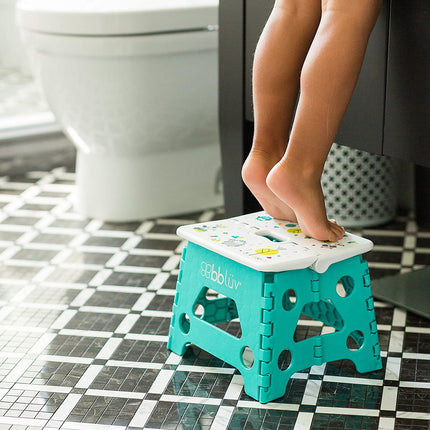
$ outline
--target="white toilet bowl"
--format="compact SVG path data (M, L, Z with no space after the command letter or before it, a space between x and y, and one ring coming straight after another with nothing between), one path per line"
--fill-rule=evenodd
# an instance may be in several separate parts
M77 208L83 215L113 221L125 221L188 212L222 204L222 194L215 184L221 167L217 112L217 26L218 0L18 0L17 19L28 49L32 69L43 89L47 100L58 121L77 148Z

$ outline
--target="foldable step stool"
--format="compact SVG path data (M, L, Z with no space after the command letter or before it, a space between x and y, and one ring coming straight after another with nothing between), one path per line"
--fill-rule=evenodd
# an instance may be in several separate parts
M237 368L243 376L245 393L263 403L283 396L289 379L295 372L330 361L348 359L353 361L358 372L374 371L382 367L368 266L361 255L374 247L371 241L348 233L338 242L322 242L306 237L295 224L273 219L263 211L234 218L184 226L178 228L178 235L189 242L182 255L168 343L168 349L182 356L187 346L193 344ZM326 333L298 341L293 338L302 313L325 324ZM219 328L216 324L233 320L239 318L241 333L239 338Z

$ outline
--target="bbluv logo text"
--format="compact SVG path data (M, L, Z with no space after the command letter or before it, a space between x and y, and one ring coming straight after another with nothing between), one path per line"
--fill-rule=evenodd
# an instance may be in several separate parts
M215 282L220 285L224 285L228 288L237 290L241 286L241 282L235 279L233 274L230 273L226 270L222 270L221 267L215 268L215 264L211 264L203 261L201 264L201 276L202 276Z

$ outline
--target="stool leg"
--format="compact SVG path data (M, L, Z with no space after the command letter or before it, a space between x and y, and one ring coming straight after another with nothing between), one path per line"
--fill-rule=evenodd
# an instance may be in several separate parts
M184 248L182 254L179 273L176 288L176 292L172 312L172 318L171 318L167 348L172 351L181 356L184 354L187 347L187 342L183 335L187 333L190 328L189 317L179 312L178 303L182 294L182 282L181 282L186 263L187 248Z
M200 333L211 329L208 327L200 327L200 322L204 321L211 324L213 328L213 324L227 322L232 320L238 317L238 312L234 301L228 297L211 299L209 301L206 296L209 288L204 286L201 279L196 276L199 272L196 268L196 257L199 259L198 248L190 247L184 249L181 260L180 271L178 278L170 328L168 344L168 349L180 355L184 354L188 344L193 343L200 347L198 340ZM198 305L202 306L204 310L204 314L198 317L196 312ZM194 328L192 332L190 332L192 324Z
M380 369L382 366L370 285L367 263L359 256L333 264L326 272L319 274L312 270L283 272L275 275L274 295L273 332L271 343L273 354L270 372L278 385L282 379L286 385L292 373L326 362L347 359L353 361L358 372L362 373ZM334 328L335 332L309 337L298 342L293 339L301 313ZM280 356L285 351L289 353L291 362L284 370L280 371L275 364ZM293 289L297 297L295 303L289 302L287 293ZM335 288L340 279L344 287L344 294ZM356 342L358 350L354 350L349 342Z
M302 269L275 273L271 282L265 282L263 296L264 304L262 308L261 335L261 352L267 356L262 361L260 367L262 378L262 383L260 389L259 401L265 403L281 397L285 394L288 382L294 373L314 364L312 347L302 353L300 343L294 342L294 335L304 303L308 301L312 295L311 288L311 271L307 269Z
M190 242L182 257L167 348L182 356L188 344L193 344L238 369L243 376L245 393L258 400L261 387L267 385L267 375L260 373L261 362L268 359L266 352L261 350L261 320L262 286L265 275ZM214 324L223 321L228 321L238 316L242 331L241 336L237 337L223 330ZM224 298L207 300L206 293L209 288L225 296ZM201 304L204 308L203 316L197 315L195 307Z
M320 278L321 295L322 299L329 299L335 307L342 320L338 319L328 324L339 330L334 333L321 336L322 340L324 361L333 361L346 358L354 362L358 372L363 373L378 370L382 367L375 315L370 283L370 279L367 262L360 255L332 265ZM333 288L340 279L344 288L344 294L341 295Z
M358 290L361 294L361 300L357 298L357 302L361 303L361 311L363 328L362 330L354 320L356 328L350 332L349 339L358 349L351 349L351 354L350 358L354 363L358 372L363 373L378 370L382 368L382 362L380 354L380 349L377 328L377 324L374 309L374 303L371 289L370 276L367 262L359 255L353 263L358 274L361 275L361 284L358 285Z

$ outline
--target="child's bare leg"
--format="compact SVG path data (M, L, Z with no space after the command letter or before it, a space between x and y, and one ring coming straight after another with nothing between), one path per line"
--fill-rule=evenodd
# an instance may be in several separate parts
M242 169L242 176L245 183L265 210L274 217L293 221L297 220L294 213L288 205L277 197L268 187L266 183L266 178L271 169L284 155L289 136L294 109L298 93L300 78L300 71L319 23L321 15L321 5L320 0L277 0L275 6L258 43L254 58L253 77L253 93L255 124L255 129L252 149Z
M380 8L381 0L322 0L322 15L321 22L304 64L301 76L301 94L287 150L283 158L272 170L268 176L267 183L270 188L280 199L294 210L303 231L308 235L320 240L338 240L344 235L344 229L327 219L320 181L325 161L350 99L360 71L369 36L376 20Z

